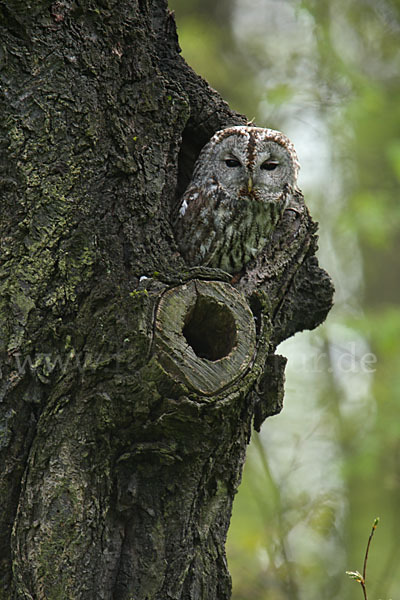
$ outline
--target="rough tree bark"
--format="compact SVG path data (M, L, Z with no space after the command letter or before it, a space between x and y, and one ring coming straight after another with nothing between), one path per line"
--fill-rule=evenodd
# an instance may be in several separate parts
M8 0L0 1L0 191L0 454L0 599L106 600L229 599L230 580L225 561L224 542L253 422L258 429L265 417L281 410L285 359L274 354L277 343L300 330L317 326L331 307L332 284L315 259L316 229L300 199L298 212L288 211L271 245L235 286L222 271L186 267L176 248L169 220L177 196L185 186L198 151L218 128L245 122L180 58L173 16L168 12L165 0L37 0L33 3Z

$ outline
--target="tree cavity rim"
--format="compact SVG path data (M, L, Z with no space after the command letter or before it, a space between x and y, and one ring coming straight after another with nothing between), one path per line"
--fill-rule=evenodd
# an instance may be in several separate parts
M227 283L218 281L195 280L169 289L162 294L155 316L154 353L165 371L201 395L213 395L232 385L248 371L254 359L256 348L256 332L253 314L243 294Z

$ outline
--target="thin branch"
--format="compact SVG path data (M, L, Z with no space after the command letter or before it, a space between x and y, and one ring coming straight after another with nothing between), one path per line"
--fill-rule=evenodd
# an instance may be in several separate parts
M376 518L374 521L371 532L368 539L364 560L363 568L363 572L362 574L357 571L346 571L350 578L354 579L355 581L359 582L362 587L363 592L364 600L368 600L367 598L366 583L366 570L368 558L369 550L372 538L379 522L379 518Z
M369 551L370 546L372 538L375 532L377 526L379 522L379 518L375 518L368 541L364 560L363 571L363 579L365 583L366 577L366 570Z

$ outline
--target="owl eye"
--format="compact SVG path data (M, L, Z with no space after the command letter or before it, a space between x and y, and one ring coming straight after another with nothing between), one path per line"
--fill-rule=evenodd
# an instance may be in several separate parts
M276 169L279 165L279 162L278 162L274 160L268 160L261 164L261 169L263 170L272 171Z
M236 159L226 159L225 162L226 166L231 168L240 167L241 165L241 163Z

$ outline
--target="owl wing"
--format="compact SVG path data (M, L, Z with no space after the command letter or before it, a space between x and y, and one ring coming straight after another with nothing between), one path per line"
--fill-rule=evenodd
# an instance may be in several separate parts
M181 199L178 216L175 223L175 238L182 254L189 265L210 265L214 255L218 248L219 242L215 224L215 212L225 195L224 189L213 179L209 179L208 185L200 187L195 184L189 186Z

